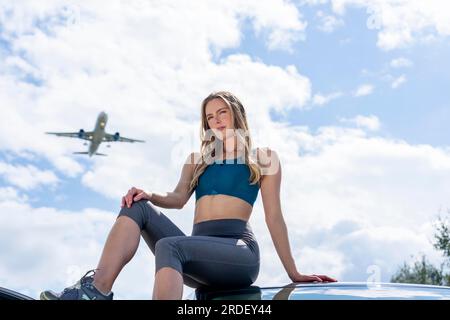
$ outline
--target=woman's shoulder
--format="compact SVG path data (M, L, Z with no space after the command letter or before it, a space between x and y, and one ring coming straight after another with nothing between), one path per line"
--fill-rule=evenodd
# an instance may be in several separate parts
M257 147L252 150L252 156L259 165L264 167L265 166L270 165L271 162L278 161L279 163L279 158L277 152L274 150L268 147Z
M185 164L187 164L195 166L197 164L201 163L201 153L199 152L191 152L187 157L185 161Z
M254 149L254 155L256 160L255 160L258 164L261 170L261 174L263 177L267 175L272 175L277 173L280 167L280 161L278 155L276 151L268 147L258 148Z

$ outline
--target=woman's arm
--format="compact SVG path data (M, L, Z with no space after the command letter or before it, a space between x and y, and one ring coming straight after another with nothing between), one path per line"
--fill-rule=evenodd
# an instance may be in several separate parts
M176 192L167 192L163 193L151 192L146 192L149 196L149 201L156 206L163 208L172 209L179 209L183 208L184 205L180 194Z
M143 198L148 200L154 205L162 208L175 209L182 209L189 199L193 192L194 191L188 192L190 183L193 177L194 165L195 164L194 160L195 153L191 153L187 158L183 166L180 178L178 184L172 192L159 193L151 191L152 192L144 192L145 195L140 196L140 198L138 194L134 200L137 201Z
M261 191L266 223L270 232L274 245L282 263L290 279L294 282L302 282L321 281L335 282L336 280L325 275L303 275L298 271L291 253L288 236L287 228L282 213L280 199L280 189L282 174L280 162L276 152L269 149L267 155L263 155L265 158L266 167L269 166L271 170L267 170L261 183Z
M261 184L261 192L265 216L265 220L278 255L286 271L290 278L294 277L297 272L295 262L292 256L288 238L288 232L282 213L280 199L280 187L282 174L278 156L276 152L272 150L268 150L267 154L263 155L259 158L263 158L264 167L271 166L277 170L266 171L267 175L264 175Z
M294 260L292 256L288 238L288 234L286 225L282 217L278 220L274 220L266 221L270 234L278 255L288 275L291 279L295 277L298 273L296 265Z

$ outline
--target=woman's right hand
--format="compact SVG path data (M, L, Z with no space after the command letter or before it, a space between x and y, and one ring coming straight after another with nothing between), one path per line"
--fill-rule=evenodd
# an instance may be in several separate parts
M327 276L325 275L315 275L317 274L308 275L300 274L298 271L295 275L290 277L293 282L315 282L313 281L322 282L336 282L339 281L335 279Z
M126 206L125 205L129 208L131 207L132 203L140 200L145 199L150 200L151 196L151 193L147 193L141 189L136 188L132 187L125 196L122 197L121 206L122 207Z

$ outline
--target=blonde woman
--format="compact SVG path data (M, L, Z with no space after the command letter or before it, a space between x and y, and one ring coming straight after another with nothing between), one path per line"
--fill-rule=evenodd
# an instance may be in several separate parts
M325 275L304 275L297 270L289 245L287 229L282 215L280 199L281 167L277 153L269 149L253 151L245 110L238 98L228 91L214 92L204 99L201 106L201 151L188 156L182 168L180 180L172 192L159 194L132 187L122 199L122 208L105 244L97 269L90 271L73 286L65 289L60 293L45 291L41 293L41 299L47 300L60 299L113 299L111 290L114 282L121 270L133 257L137 249L141 234L155 256L155 278L152 299L181 299L183 295L183 284L195 288L202 286L225 287L244 287L256 282L260 267L260 256L259 247L248 221L260 189L262 198L266 222L279 257L290 279L294 282L337 281ZM156 207L182 209L195 191L196 201L192 234L188 237Z

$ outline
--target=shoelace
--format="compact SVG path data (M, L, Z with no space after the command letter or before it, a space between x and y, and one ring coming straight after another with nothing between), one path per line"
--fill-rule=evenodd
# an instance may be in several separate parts
M88 271L87 271L84 276L83 275L79 281L78 281L73 285L69 287L65 288L61 294L62 294L66 293L74 289L78 289L85 283L89 280L91 280L92 283L92 281L96 272L96 270L100 270L98 269L92 269ZM87 275L92 272L93 274L91 275Z
M92 279L92 281L94 277L97 269L94 269L87 271L85 275L80 279L80 283L82 284L83 283L88 279ZM90 274L92 271L92 275L89 275L88 277L89 272Z

